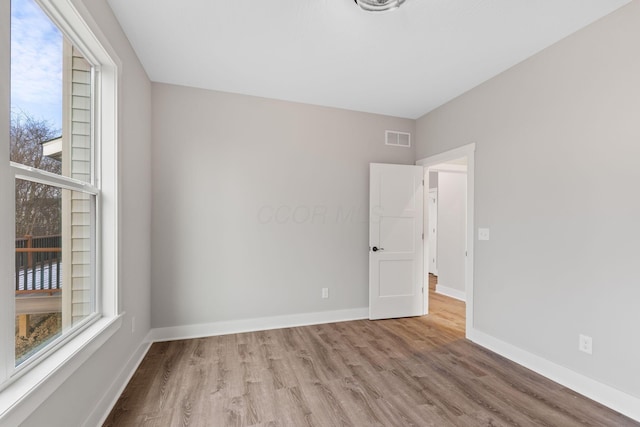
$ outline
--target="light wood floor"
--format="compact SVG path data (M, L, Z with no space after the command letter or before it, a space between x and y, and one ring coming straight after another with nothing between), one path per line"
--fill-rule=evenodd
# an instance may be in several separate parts
M431 292L430 314L424 317L377 321L356 321L161 343L154 344L103 426L263 426L614 426L639 426L631 420L476 345L464 339L464 303Z

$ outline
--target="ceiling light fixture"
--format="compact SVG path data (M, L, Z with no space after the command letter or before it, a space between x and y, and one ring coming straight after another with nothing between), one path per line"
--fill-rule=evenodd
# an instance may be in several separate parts
M362 9L366 11L373 12L382 12L397 9L406 0L354 0L357 5Z

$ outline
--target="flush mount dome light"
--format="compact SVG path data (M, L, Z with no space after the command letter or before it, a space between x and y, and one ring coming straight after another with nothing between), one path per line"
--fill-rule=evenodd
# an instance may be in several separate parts
M392 10L398 8L406 0L354 0L363 10L373 12L380 12Z

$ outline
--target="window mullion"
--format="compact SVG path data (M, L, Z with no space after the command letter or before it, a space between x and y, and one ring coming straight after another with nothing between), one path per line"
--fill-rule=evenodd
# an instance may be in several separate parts
M98 194L99 190L94 186L79 180L37 169L12 162L11 163L11 168L13 171L15 178L23 179L57 187L73 191L78 191L94 195Z

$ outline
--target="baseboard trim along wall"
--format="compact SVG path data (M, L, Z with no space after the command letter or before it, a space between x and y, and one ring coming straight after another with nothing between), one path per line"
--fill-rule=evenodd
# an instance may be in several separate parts
M152 329L150 333L150 339L154 342L196 338L221 335L294 327L354 320L367 319L369 314L368 306L362 308L298 314L260 318L215 322L211 323L170 327Z
M461 301L466 301L466 293L463 291L449 287L440 284L436 284L436 292L443 295L454 298Z
M640 422L640 399L578 373L514 346L475 329L467 334L468 338L475 343L562 385L635 420Z
M145 338L116 377L90 415L83 424L84 427L102 426L108 416L141 363L148 351L152 343L149 339L149 333Z

